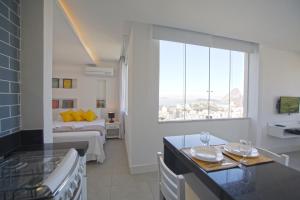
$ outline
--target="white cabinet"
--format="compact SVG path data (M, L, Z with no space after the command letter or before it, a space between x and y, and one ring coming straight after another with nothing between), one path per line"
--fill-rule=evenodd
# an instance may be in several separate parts
M288 129L296 129L294 128L300 129L300 123L298 122L282 122L280 123L269 123L267 126L268 131L268 135L279 138L284 139L296 138L300 138L300 135L291 134L286 132L285 130Z
M106 122L105 126L106 130L106 138L120 138L120 123L117 121L111 123L110 122Z

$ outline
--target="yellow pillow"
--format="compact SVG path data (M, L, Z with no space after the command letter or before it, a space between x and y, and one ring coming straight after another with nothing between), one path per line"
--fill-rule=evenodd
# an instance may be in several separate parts
M84 114L85 112L81 109L78 110L78 111L80 114L82 118L82 120L86 120L84 118Z
M94 121L97 117L95 113L93 111L89 110L83 114L85 120L90 121Z
M75 122L76 121L83 121L84 120L83 115L82 117L83 111L81 110L79 110L75 112L71 112L73 113L71 114Z
M64 122L70 122L74 120L73 116L72 115L73 111L71 110L67 110L69 111L61 112L60 114Z

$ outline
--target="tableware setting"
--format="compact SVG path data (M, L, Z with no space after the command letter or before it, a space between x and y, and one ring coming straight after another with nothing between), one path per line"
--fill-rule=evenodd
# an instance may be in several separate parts
M251 144L237 143L229 143L225 145L224 146L224 150L229 153L237 155L242 157L249 158L254 158L259 156L260 155L257 149L253 147L252 146Z
M239 163L230 158L223 155L221 149L217 147L213 146L199 146L195 147L189 148L184 148L180 150L184 153L191 159L201 168L207 172L210 172L219 170L232 168L237 167Z
M185 148L181 150L189 157L199 166L204 170L207 172L215 171L225 169L234 168L232 167L237 167L239 163L230 158L223 155L222 150L219 146L213 146L209 145L210 137L211 136L209 132L201 132L200 135L201 146L197 146L190 148Z
M201 132L200 136L201 146L197 146L189 148L183 148L182 151L189 157L198 165L207 172L225 169L233 168L239 166L250 166L270 162L274 161L273 160L265 156L259 154L258 150L252 145L251 141L244 140L240 140L240 142L230 143L224 145L220 145L214 146L209 145L210 137L210 132Z
M271 162L274 161L270 158L263 155L259 154L258 150L252 145L251 141L241 140L240 139L240 143L229 143L223 146L223 154L228 157L246 166L250 166L265 163Z
M224 157L221 150L212 146L197 146L199 147L194 147L190 149L190 152L193 157L200 160L208 162L219 162L223 160L224 158Z

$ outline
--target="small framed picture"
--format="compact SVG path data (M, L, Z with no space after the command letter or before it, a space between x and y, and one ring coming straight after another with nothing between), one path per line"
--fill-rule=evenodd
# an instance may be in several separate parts
M59 88L59 78L52 78L52 88Z
M57 99L53 99L52 102L52 109L58 109L59 107L59 100Z
M105 108L106 107L105 102L105 100L96 100L96 107L99 108Z
M71 89L72 87L72 79L63 79L63 88L67 89Z
M62 108L67 109L74 108L74 100L63 100L62 103Z

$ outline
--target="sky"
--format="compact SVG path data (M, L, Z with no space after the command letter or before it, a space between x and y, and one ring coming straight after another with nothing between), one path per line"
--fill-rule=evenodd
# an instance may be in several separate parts
M210 76L211 97L220 98L229 93L229 77L231 77L230 88L239 88L241 92L243 92L244 86L244 58L245 54L243 52L231 51L231 74L230 71L230 51L228 50L212 48L210 50L210 69L209 66L209 48L207 47L193 45L166 41L160 41L160 97L174 97L183 99L184 89L184 70L186 66L186 88L187 100L191 99L204 98L208 98L209 82L209 78ZM186 53L186 61L184 58Z

